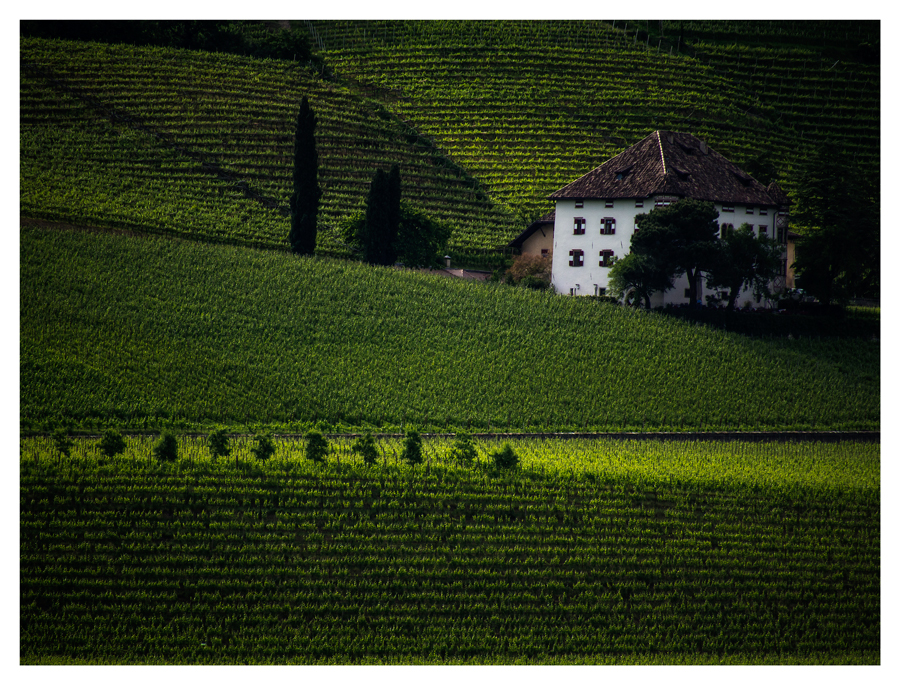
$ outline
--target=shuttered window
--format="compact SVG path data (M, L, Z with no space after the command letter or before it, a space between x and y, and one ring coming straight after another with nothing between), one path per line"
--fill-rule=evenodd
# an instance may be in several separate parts
M581 217L576 217L574 220L574 235L580 235L585 234L586 228L586 222L585 218Z
M574 249L569 251L570 260L569 261L569 266L578 267L583 266L583 261L584 251L579 249Z

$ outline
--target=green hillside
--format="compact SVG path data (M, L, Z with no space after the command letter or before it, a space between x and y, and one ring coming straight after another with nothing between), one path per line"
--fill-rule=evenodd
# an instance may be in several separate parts
M464 170L436 150L427 139L386 112L377 102L365 99L290 62L173 49L35 39L21 39L21 213L31 217L188 236L202 240L287 248L294 124L300 101L306 95L318 117L317 142L320 158L320 184L323 189L319 245L322 252L346 251L333 230L340 219L361 208L375 169L400 164L405 199L453 227L453 247L494 246L516 233L511 213L495 205Z
M294 116L302 95L308 96L321 121L317 135L324 192L319 247L324 252L341 253L344 249L333 228L360 206L375 169L401 164L405 197L452 226L454 250L503 246L533 218L548 210L547 195L659 128L690 131L767 182L775 177L790 194L801 163L817 145L828 144L878 174L880 137L879 22L503 22L317 21L305 23L325 65L322 73L296 63L185 50L22 38L21 42L22 214L247 244L285 247Z
M306 430L314 424L387 427L415 424L443 429L580 430L879 429L879 342L870 339L750 338L671 319L665 315L528 290L340 261L156 238L23 228L21 239L21 416L25 430L72 423L85 429L115 423L132 428L268 425L279 429Z
M567 22L379 22L311 22L320 50L338 75L380 94L390 109L413 124L480 180L492 198L531 218L549 209L546 196L658 129L693 132L729 158L757 173L762 165L790 194L798 165L814 146L826 143L846 151L862 164L878 169L880 124L880 67L863 60L852 47L878 40L878 22L786 22L779 26L756 26L756 22Z

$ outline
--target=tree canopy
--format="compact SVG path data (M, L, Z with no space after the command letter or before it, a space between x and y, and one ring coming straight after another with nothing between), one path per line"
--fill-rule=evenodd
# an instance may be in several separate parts
M718 213L712 203L689 199L684 199L667 206L654 208L651 212L638 215L635 219L639 229L632 235L630 253L615 263L610 274L610 284L613 291L621 295L631 289L650 307L650 294L659 291L667 291L673 287L675 278L683 274L688 278L692 304L696 304L698 276L712 266L718 247Z
M727 309L733 310L737 298L744 287L751 288L758 298L769 296L769 284L777 276L782 264L782 246L776 241L766 236L755 236L750 224L744 223L736 230L728 230L718 243L718 250L707 273L706 280L707 285L713 288L726 288L729 292Z
M791 221L799 235L794 269L797 275L797 284L825 304L853 297L878 297L880 284L880 200L877 172L860 168L838 150L821 147L806 162L797 187L796 201L791 213Z

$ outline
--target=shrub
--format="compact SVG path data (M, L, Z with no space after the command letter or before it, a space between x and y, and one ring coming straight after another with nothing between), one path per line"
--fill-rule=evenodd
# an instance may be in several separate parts
M307 442L305 454L307 458L315 462L320 462L324 461L329 449L328 443L324 436L318 431L310 431L307 435Z
M268 434L256 435L257 443L251 450L258 460L265 461L269 459L275 453L275 447L271 438Z
M404 442L403 450L401 456L402 459L411 465L422 463L422 451L421 438L418 432L413 429L407 432Z
M73 443L69 439L66 432L61 429L55 432L53 437L54 441L54 445L60 454L60 462L63 457L68 457Z
M113 428L105 432L99 443L99 449L107 458L111 458L125 450L125 442L121 434Z
M537 290L545 290L550 287L550 283L540 277L532 275L528 275L521 279L519 286Z
M536 283L541 282L549 284L551 275L552 257L532 254L522 254L515 258L507 273L513 283L533 288L547 287L545 286L537 286Z
M519 459L509 443L505 443L501 449L494 451L491 455L494 465L498 469L504 470L516 468Z
M363 457L364 463L368 465L374 465L379 455L374 439L370 433L368 433L354 441L352 447L352 451L359 454Z
M208 439L210 452L214 459L220 457L227 457L231 450L228 436L223 428L219 428L209 435Z
M154 445L153 450L153 455L158 459L162 461L175 461L177 458L177 450L178 448L176 439L170 432L163 431Z
M477 452L471 435L464 432L456 434L455 440L450 453L453 460L464 465L471 465L477 457Z

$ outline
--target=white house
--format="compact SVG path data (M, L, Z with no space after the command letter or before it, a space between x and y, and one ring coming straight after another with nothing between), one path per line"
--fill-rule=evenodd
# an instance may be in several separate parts
M749 223L757 235L766 235L787 245L789 199L775 183L765 187L692 134L665 131L657 131L550 196L556 203L555 210L532 225L510 244L526 253L552 255L552 284L557 292L574 295L606 295L611 258L624 256L629 250L631 237L636 229L635 216L684 198L712 201L719 213L719 223L722 228ZM687 279L683 276L668 293L657 293L650 299L653 306L688 303ZM788 268L785 257L785 270L774 285L776 289L784 286ZM719 293L704 289L700 282L701 302ZM744 292L738 302L752 299L752 293Z

